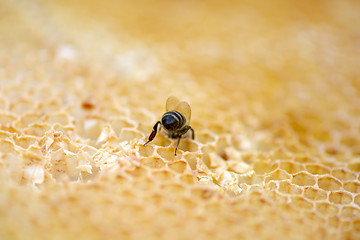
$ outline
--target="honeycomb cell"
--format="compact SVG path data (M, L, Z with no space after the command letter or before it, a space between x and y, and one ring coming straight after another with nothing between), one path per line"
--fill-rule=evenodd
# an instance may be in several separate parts
M15 120L17 119L15 115L7 113L0 113L0 125L8 126L12 125Z
M47 100L49 101L44 101L37 105L35 112L41 114L47 114L55 112L59 112L63 107L61 103L60 105L60 102L56 100Z
M360 219L358 219L353 222L354 226L354 229L358 232L360 232Z
M83 137L96 141L100 135L106 123L103 119L97 117L93 117L91 118L87 118L83 123L83 131L82 133Z
M168 167L172 170L178 173L182 173L186 170L187 166L187 163L184 161L177 161L169 163L168 162Z
M199 150L199 146L196 142L189 139L181 139L179 146L179 149L183 150L185 152L197 152Z
M112 128L118 136L119 135L120 135L122 129L125 128L133 128L136 126L133 123L126 119L125 118L117 117L118 118L113 118L110 120L110 124Z
M145 157L149 157L153 155L154 149L152 146L148 145L144 146L140 146L139 148L139 152L140 156Z
M356 218L360 217L360 208L355 207L351 206L346 206L342 207L341 211L340 216L347 218L352 218L356 217Z
M51 124L55 124L57 123L64 126L70 124L70 120L68 114L67 114L63 112L58 112L60 113L54 113L46 115L43 117L42 121Z
M180 180L185 183L189 184L193 184L195 183L195 179L193 175L189 174L184 174L180 176Z
M148 170L145 168L140 166L136 166L134 169L130 170L126 170L126 174L127 173L135 177L146 176L148 175Z
M207 144L211 143L215 141L215 137L211 134L206 132L199 132L201 133L196 132L196 141L197 141L203 144Z
M0 153L11 153L15 152L15 147L12 141L5 139L0 139Z
M330 169L324 166L317 164L307 164L305 167L308 172L314 175L321 175L328 174L330 173Z
M265 178L265 182L268 182L274 180L278 181L281 180L291 179L291 175L290 175L286 172L283 170L279 169L274 171L266 177Z
M158 170L152 171L151 175L156 179L162 181L160 182L169 181L173 181L175 178L175 174L172 172L168 170L162 169L164 170Z
M343 138L342 138L340 142L344 145L351 148L355 146L358 146L360 143L357 137L348 136Z
M350 204L352 201L352 195L348 193L339 191L337 192L331 192L329 195L329 201L336 204Z
M323 215L328 216L334 216L338 214L339 210L336 206L327 202L318 202L314 204L317 212Z
M160 158L154 157L145 157L140 159L141 164L142 164L151 168L163 168L165 165L164 161Z
M189 153L184 153L184 155L183 155L185 159L188 163L190 167L192 170L196 170L197 163L199 158L199 154L195 153L191 153L187 152Z
M357 207L360 207L360 194L357 194L354 198L354 203L359 206Z
M325 200L327 199L327 195L326 191L312 187L308 187L304 188L304 196L313 201L320 201Z
M291 199L291 201L293 204L295 206L302 209L312 209L314 207L312 202L306 199L301 196L292 196Z
M316 177L306 172L300 172L300 173L293 175L293 178L292 183L293 183L300 186L311 186L315 185L316 181Z
M295 162L285 161L281 161L283 162L280 162L279 168L284 170L290 174L294 174L304 170L304 169L303 165L299 164Z
M331 216L333 217L329 217L328 220L328 224L331 228L335 228L335 229L339 227L340 227L340 223L341 223L339 216Z
M322 189L328 191L334 191L338 190L342 187L342 183L338 180L334 178L329 176L324 176L326 177L320 177L318 180L318 186Z
M13 136L12 133L5 131L0 130L0 138L3 139L7 139L12 137Z
M38 122L40 120L41 116L37 114L33 113L27 113L23 115L15 121L14 126L18 128L25 128L29 126L30 124Z
M350 162L349 161L348 168L348 169L356 172L360 172L360 161L358 160L354 160Z
M161 157L166 160L171 161L172 161L179 158L179 156L180 150L177 154L177 156L175 156L175 149L171 147L170 148L168 147L160 147L156 149L156 151L160 156Z
M269 161L256 161L253 167L256 174L261 175L262 175L275 170L278 166L274 163Z
M122 141L130 141L135 139L139 139L143 138L143 134L137 131L138 130L130 129L122 129L120 134L119 136L119 140Z
M34 109L35 105L31 100L27 99L18 99L10 105L10 108L11 112L20 115L29 112L30 112Z
M25 149L26 149L31 145L35 143L37 139L35 138L37 137L31 136L21 136L19 137L15 137L14 140L16 144L17 145Z
M206 188L194 187L191 191L191 196L194 197L195 197L206 200L209 199L214 196L215 192L210 190Z
M355 179L356 175L355 174L350 172L343 169L333 169L331 175L338 179L342 181L352 180Z
M278 185L278 190L283 193L294 195L300 195L302 193L302 189L293 184L290 183L292 182L286 181L281 181Z
M218 138L215 145L215 149L216 153L224 159L227 160L226 152L225 151L226 149L229 145L229 141L227 137L226 136L222 136Z
M48 124L44 123L36 123L29 125L29 127L24 130L24 133L28 135L31 135L39 137L43 136L46 132L50 130L51 128Z

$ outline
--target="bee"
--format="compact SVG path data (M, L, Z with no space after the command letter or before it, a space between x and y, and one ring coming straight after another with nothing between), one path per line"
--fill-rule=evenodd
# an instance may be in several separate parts
M195 137L194 129L191 126L187 125L189 123L191 115L191 109L189 104L184 101L181 102L175 97L172 96L167 99L166 104L166 113L162 115L161 121L156 122L151 133L148 138L148 141L144 145L144 146L150 142L154 139L156 135L158 130L158 126L163 127L168 137L174 139L178 139L178 141L175 150L175 157L180 141L181 137L185 134L191 129L192 135L192 139L196 138Z

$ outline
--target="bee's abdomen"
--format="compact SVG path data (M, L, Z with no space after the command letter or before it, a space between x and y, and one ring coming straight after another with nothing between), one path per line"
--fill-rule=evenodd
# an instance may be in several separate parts
M176 111L168 111L170 112L166 112L162 117L161 121L163 126L166 130L173 131L180 129L185 125L186 121L185 117L180 113Z

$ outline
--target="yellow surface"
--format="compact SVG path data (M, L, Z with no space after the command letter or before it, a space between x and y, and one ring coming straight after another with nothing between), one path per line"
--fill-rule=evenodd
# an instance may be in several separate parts
M263 3L251 1L80 1L0 1L0 239L360 239L360 27L360 3L356 1L267 1ZM161 132L146 148L142 145L165 110L165 100L171 95L190 102L192 113L190 125L195 129L196 141L184 138L181 142L178 156L174 156L174 143Z

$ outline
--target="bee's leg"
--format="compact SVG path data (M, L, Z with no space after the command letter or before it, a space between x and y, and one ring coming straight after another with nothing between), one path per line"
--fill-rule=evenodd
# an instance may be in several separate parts
M181 139L181 134L178 139L178 140L175 150L175 157L177 154L176 153Z
M152 131L148 138L148 141L142 146L144 146L148 143L153 140L157 133L157 129L159 124L161 125L161 123L159 120L154 126Z
M183 135L187 132L189 131L187 130L191 130L192 134L192 137L193 141L195 137L194 129L190 126L186 126L181 132L182 136Z
M192 139L194 140L195 139L195 135L194 130L191 126L190 129L192 132Z

